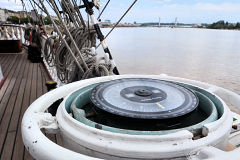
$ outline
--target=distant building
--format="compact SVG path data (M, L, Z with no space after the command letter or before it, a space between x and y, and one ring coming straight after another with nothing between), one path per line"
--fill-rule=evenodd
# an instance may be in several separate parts
M6 21L5 10L1 9L0 10L0 21L6 22L4 21Z
M27 15L26 11L19 11L17 12L20 19L21 18L27 17Z
M0 7L0 21L6 22L4 21L6 21L8 17L11 17L16 16L14 17L22 18L27 17L27 13L24 11L14 11L6 9L1 9Z
M201 23L197 23L192 26L194 27L202 27L202 24Z

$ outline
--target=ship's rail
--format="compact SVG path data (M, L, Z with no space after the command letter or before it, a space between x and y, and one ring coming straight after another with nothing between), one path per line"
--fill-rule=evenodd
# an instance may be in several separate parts
M29 39L27 39L25 35L26 29L27 27L24 25L7 24L0 24L0 40L21 40L22 44L27 45L29 45Z
M55 65L55 62L53 61L49 63L48 63L46 58L47 57L43 56L43 62L48 72L48 73L52 79L53 80L56 82L57 82L57 84L59 87L65 85L65 84L61 82L61 81L58 77ZM43 55L44 55L44 49L47 39L51 36L47 35L42 35L41 38L41 47Z
M30 27L26 27L25 25L7 24L0 24L0 40L20 40L22 43L23 44L27 46L30 44L29 34L26 34L27 31L28 33L28 28ZM63 85L63 84L59 79L56 73L56 69L53 61L51 66L46 61L45 57L43 56L43 61L49 73L53 79L54 80L58 83L59 86ZM44 55L44 48L46 40L51 36L47 35L41 35L41 48L43 55Z

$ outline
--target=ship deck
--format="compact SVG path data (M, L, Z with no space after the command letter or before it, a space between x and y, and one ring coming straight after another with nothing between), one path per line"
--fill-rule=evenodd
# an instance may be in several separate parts
M3 74L6 79L3 85L0 89L0 159L4 160L8 160L12 159L17 160L28 160L33 159L26 149L23 144L21 133L21 121L25 111L32 102L36 99L48 91L45 85L45 82L50 79L47 72L44 67L43 63L31 63L27 58L26 50L22 50L24 52L16 54L0 54L0 66L1 64ZM60 139L58 135L47 135L48 138L55 142L61 143Z

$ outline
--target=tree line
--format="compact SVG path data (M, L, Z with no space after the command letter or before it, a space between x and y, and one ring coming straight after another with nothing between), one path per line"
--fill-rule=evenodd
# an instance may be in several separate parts
M207 26L207 28L212 29L240 29L240 22L239 22L235 24L223 21L222 19L221 21L219 21Z
M29 16L27 17L20 18L16 16L10 16L12 17L8 17L7 20L7 21L12 23L13 24L22 24L33 23L33 21L32 17ZM47 25L52 24L50 19L47 17L46 17L42 18L42 19L45 25Z

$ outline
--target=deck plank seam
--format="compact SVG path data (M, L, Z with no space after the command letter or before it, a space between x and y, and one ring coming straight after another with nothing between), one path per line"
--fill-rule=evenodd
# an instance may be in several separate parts
M8 84L8 86L1 100L0 99L0 103L1 107L3 103L4 105L2 106L5 106L4 110L1 110L4 108L1 108L0 113L0 124L1 124L3 116L7 107L6 107L10 99L8 99L10 98L6 96L6 92L7 92L9 88L10 90L9 95L11 95L13 91L13 89L15 85L16 77L15 79L13 75L12 74L11 78L10 78L5 81L9 80L9 84L12 85L10 89ZM17 73L21 70L19 69L21 68L17 67L22 65L22 61L18 62L20 63L16 63L16 67ZM6 102L3 101L4 96L5 97L8 98Z
M13 70L17 70L14 68L16 68L18 63L12 63L10 67L12 69L10 69L8 74L4 77L6 77L6 79L2 87L1 86L0 95L0 105L2 100L2 99L4 96L7 90L8 86L9 82L10 84L10 80L13 76L13 72L14 74Z
M20 125L21 127L21 113L23 112L22 109L23 111L23 106L22 106L24 98L24 93L26 92L27 78L29 74L30 66L29 62L27 65L28 65L26 71L26 79L22 80L26 82L23 82L24 84L23 96L22 96L19 114L17 119L18 121L17 125L16 126L16 134L14 140L13 148L11 158L12 160L15 152L15 148L18 132L19 134L19 130L21 129Z
M26 85L25 89L24 94L21 110L20 116L20 120L21 122L24 113L29 106L29 102L30 96L32 76L33 70L33 63L29 63L29 69L26 84L30 84L30 85ZM20 156L22 160L23 158L24 160L24 152L25 148L23 142L22 143L21 130L21 123L19 123L18 126L16 138L14 146L14 150L13 152L12 159L19 159ZM29 96L28 94L29 92ZM17 158L14 158L15 157Z
M15 79L14 85L12 89L11 96L9 99L8 104L10 100L14 103L10 104L12 106L6 105L4 114L2 118L6 115L6 110L9 109L10 109L9 114L11 115L7 117L10 117L9 121L7 122L6 127L7 127L5 133L6 131L4 139L3 144L1 147L1 151L0 153L3 153L8 133L8 131L12 117L12 116L16 102L17 98L17 94L19 91L20 85L19 86L18 83L20 84L21 81L23 76L22 71L23 73L26 66L26 62L25 64L24 61L23 57L21 57L22 60L23 61L19 63L20 67L19 65L19 71L17 76L16 77L16 81ZM3 119L0 123L0 126L4 125L3 124ZM16 91L16 96L14 96L15 94ZM17 89L17 91L15 90L13 89ZM14 91L14 95L13 93ZM8 107L12 107L10 108ZM20 79L17 79L18 78Z

